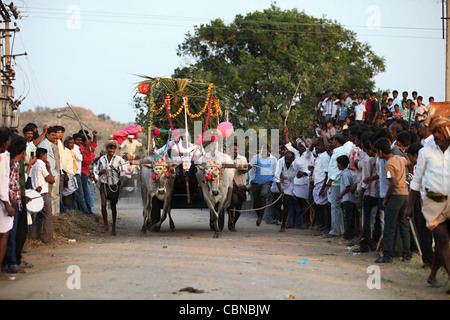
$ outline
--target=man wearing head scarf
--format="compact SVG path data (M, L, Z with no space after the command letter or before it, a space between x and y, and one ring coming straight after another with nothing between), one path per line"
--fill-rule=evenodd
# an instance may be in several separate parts
M425 218L427 226L434 233L436 244L431 271L427 281L434 287L440 287L435 275L442 264L450 277L450 263L449 232L447 226L450 222L450 202L449 198L450 194L450 119L434 115L429 117L426 121L427 126L433 135L435 143L419 150L418 157L414 177L410 185L411 189L409 197L408 206L405 213L409 219L413 216L414 204L415 199L420 192L422 186L425 187L426 194L423 200L423 208L422 212Z
M101 200L101 208L104 225L104 232L109 230L106 205L107 200L110 200L113 221L111 233L113 235L117 235L115 230L117 213L116 205L119 197L120 187L120 178L125 175L125 162L123 158L114 154L119 144L114 140L109 140L106 145L107 152L99 159L98 163L97 172L99 176Z
M134 139L134 135L130 134L129 136L128 134L128 139L123 141L119 148L120 149L122 154L127 154L128 156L128 158L133 159L135 158L135 154L136 148L142 146L142 142L141 144L137 139Z

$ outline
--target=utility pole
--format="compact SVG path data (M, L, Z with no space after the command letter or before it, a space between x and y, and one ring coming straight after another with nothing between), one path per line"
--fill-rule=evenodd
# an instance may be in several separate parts
M10 25L13 19L19 19L20 17L16 7L12 3L6 5L0 0L0 16L4 28L0 29L1 34L0 43L0 60L1 64L0 73L1 83L0 100L1 104L0 109L1 126L14 127L18 126L18 122L13 124L13 118L18 115L18 105L21 104L14 100L15 91L14 89L13 82L15 79L15 73L11 61L14 56L11 52L11 32L16 32L20 30L17 28L11 30Z
M442 16L443 38L445 33L446 47L446 62L445 85L445 102L450 102L450 40L449 42L450 33L448 21L450 14L450 9L449 5L448 0L442 0Z

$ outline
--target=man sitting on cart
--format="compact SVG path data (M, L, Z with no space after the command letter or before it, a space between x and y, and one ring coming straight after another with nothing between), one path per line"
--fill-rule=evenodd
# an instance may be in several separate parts
M134 139L134 135L130 134L129 136L128 134L128 139L123 141L121 145L119 147L120 150L122 150L121 154L127 154L128 159L133 159L135 158L135 154L136 148L142 146L142 142L141 144L137 139Z

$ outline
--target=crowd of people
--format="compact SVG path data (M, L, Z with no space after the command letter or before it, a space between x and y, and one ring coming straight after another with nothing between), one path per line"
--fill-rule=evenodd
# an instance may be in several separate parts
M318 96L315 121L311 124L314 134L308 138L298 133L291 135L288 128L284 127L285 141L279 146L279 157L270 154L268 148L251 158L249 162L253 166L248 175L249 193L258 217L257 226L264 219L268 223L280 224L282 233L288 228L310 228L315 230L315 235L338 240L352 247L354 252L361 253L380 250L376 263L389 263L396 259L409 262L413 253L420 253L424 264L432 268L428 281L432 286L439 286L436 279L436 271L442 264L450 275L449 229L450 205L448 198L450 194L450 119L429 115L429 107L422 103L423 99L415 91L409 100L405 91L401 100L395 90L391 99L385 92L380 103L375 92L348 95L348 91L338 95L330 90ZM413 234L417 234L417 242Z
M22 254L27 237L41 241L49 246L55 243L52 215L74 210L87 214L93 214L95 193L94 186L98 183L100 189L102 213L105 231L109 231L106 207L106 200L111 200L113 219L112 234L115 235L116 207L120 184L119 180L123 181L127 167L124 159L115 153L118 148L128 157L132 158L137 147L141 145L132 135L120 145L116 140L109 140L106 146L106 153L102 151L96 157L97 139L97 131L81 130L71 135L65 135L65 127L44 125L40 133L35 123L29 123L23 127L21 136L18 130L2 127L0 129L0 259L1 268L0 279L15 279L8 274L25 273L24 269L34 266L23 259ZM36 204L37 198L42 200ZM31 191L36 193L26 193Z
M240 154L236 143L234 147L234 162L240 166L234 177L232 202L229 212L235 213L242 209L249 191L257 217L257 227L264 221L279 224L281 233L290 228L312 228L316 235L345 242L357 252L362 253L382 249L376 263L389 263L396 259L409 262L414 252L420 252L424 264L432 268L427 282L437 287L436 272L442 264L450 275L449 225L450 213L450 119L429 115L429 107L423 104L423 98L414 91L411 100L405 91L400 99L396 90L391 97L384 92L379 102L376 93L366 91L361 94L344 92L338 95L331 90L317 96L315 120L311 123L313 135L309 137L284 129L284 141L279 147L279 154L272 156L268 146L263 146L257 154L248 159ZM49 244L54 244L52 214L74 209L92 215L94 206L94 184L100 181L101 208L106 231L108 231L106 201L110 199L113 218L112 234L115 234L116 204L126 161L115 153L116 149L127 148L131 158L138 144L131 137L119 146L116 140L108 141L105 154L95 155L97 144L97 132L80 131L67 137L62 126L44 126L41 134L33 123L23 127L23 137L7 128L0 128L0 217L0 261L2 265L1 279L10 279L9 273L24 272L23 268L31 266L22 258L22 250L27 237L28 223L26 190L31 189L38 192L45 202L43 208L33 216L31 237ZM183 150L183 141L176 150ZM235 228L237 213L231 227Z

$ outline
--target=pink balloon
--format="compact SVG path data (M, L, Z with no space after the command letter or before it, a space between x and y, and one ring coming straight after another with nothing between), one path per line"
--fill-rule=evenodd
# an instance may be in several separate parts
M234 131L233 125L229 122L222 122L218 125L217 130L217 131L220 137L225 138L229 137Z

